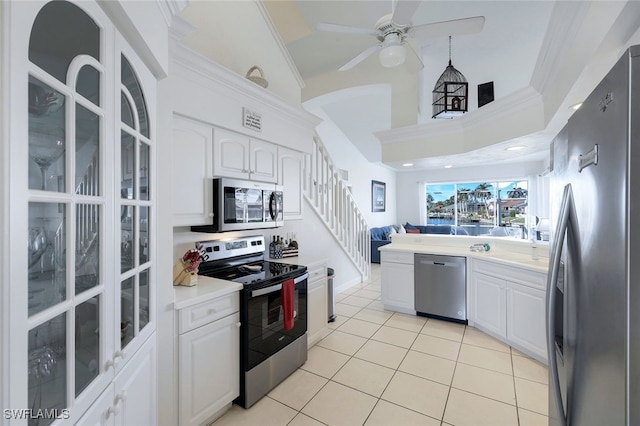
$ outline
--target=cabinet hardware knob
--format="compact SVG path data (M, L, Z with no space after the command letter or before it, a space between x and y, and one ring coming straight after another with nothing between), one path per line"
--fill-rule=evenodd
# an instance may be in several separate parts
M123 350L118 350L120 351L116 351L114 355L114 359L121 358L123 359L126 358L127 354L127 352Z
M127 394L126 390L123 390L122 392L117 395L116 396L114 400L114 401L116 405L120 402L124 402L126 400L127 396Z
M109 360L105 362L104 371L105 369L105 371L114 366L114 362L111 360Z
M108 418L112 415L118 415L120 411L119 406L119 404L116 404L108 409L106 413L106 418Z
M234 325L238 328L242 327L241 326L241 322L238 322Z
M213 212L209 212L208 216L211 217L215 216L214 215L214 213Z

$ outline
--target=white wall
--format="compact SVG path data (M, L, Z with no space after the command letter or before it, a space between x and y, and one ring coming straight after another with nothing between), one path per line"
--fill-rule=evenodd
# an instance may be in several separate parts
M348 171L348 182L351 186L351 191L358 206L370 227L385 226L396 223L396 201L397 197L396 190L396 172L388 167L380 163L370 163L341 131L326 115L321 108L309 108L310 112L324 120L317 128L317 132L320 137L336 167ZM372 180L386 183L386 205L385 212L371 212L371 190Z
M258 1L193 1L180 15L199 28L199 33L186 37L183 43L188 47L200 52L213 59L219 64L244 77L249 69L255 65L263 69L266 79L269 83L267 90L293 103L300 104L301 90L296 74L290 67L264 16Z
M541 209L548 209L548 203L538 203L538 194L544 195L548 193L543 189L539 191L538 187L540 179L538 175L544 171L544 161L534 162L488 166L479 166L463 168L407 172L397 173L397 209L398 221L402 223L421 224L420 214L424 206L424 183L453 183L463 181L476 181L509 180L523 178L529 180L529 212L530 216L548 217L549 212Z
M288 233L295 233L299 246L299 259L326 259L327 265L335 270L336 275L334 285L337 289L349 287L361 282L361 274L349 259L337 241L331 236L319 217L313 211L306 201L304 207L305 216L304 220L294 220L286 221L283 227L264 232L266 240L271 241L272 235L279 235L283 237Z

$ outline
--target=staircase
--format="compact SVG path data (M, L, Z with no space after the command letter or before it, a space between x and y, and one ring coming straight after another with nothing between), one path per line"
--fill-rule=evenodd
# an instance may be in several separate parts
M355 266L361 274L363 282L369 278L371 273L370 244L370 231L365 219L355 202L354 198L318 136L314 137L312 153L306 156L305 163L303 190L304 196Z

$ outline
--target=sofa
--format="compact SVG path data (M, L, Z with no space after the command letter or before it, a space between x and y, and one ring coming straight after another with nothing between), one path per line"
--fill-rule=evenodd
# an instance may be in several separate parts
M387 244L391 243L390 236L394 233L400 232L400 226L394 225L388 226L370 228L371 250L371 263L380 263L380 255L379 248ZM449 235L468 235L467 231L462 226L448 225L428 225L424 226L418 225L412 225L407 222L403 227L406 233L434 234Z
M380 253L378 250L378 248L390 243L391 243L390 236L392 232L392 226L385 226L381 227L375 227L370 229L371 241L371 263L380 263Z
M407 233L433 234L448 235L468 235L468 232L464 228L460 226L450 225L428 225L424 226L420 225L412 225L407 222L404 226Z

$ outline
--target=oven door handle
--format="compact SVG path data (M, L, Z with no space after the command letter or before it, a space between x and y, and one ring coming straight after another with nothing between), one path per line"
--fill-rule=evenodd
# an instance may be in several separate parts
M251 292L251 297L256 297L282 290L282 284L279 284L262 289L255 290ZM306 273L294 279L294 284L297 284L302 281L307 280L310 274Z

